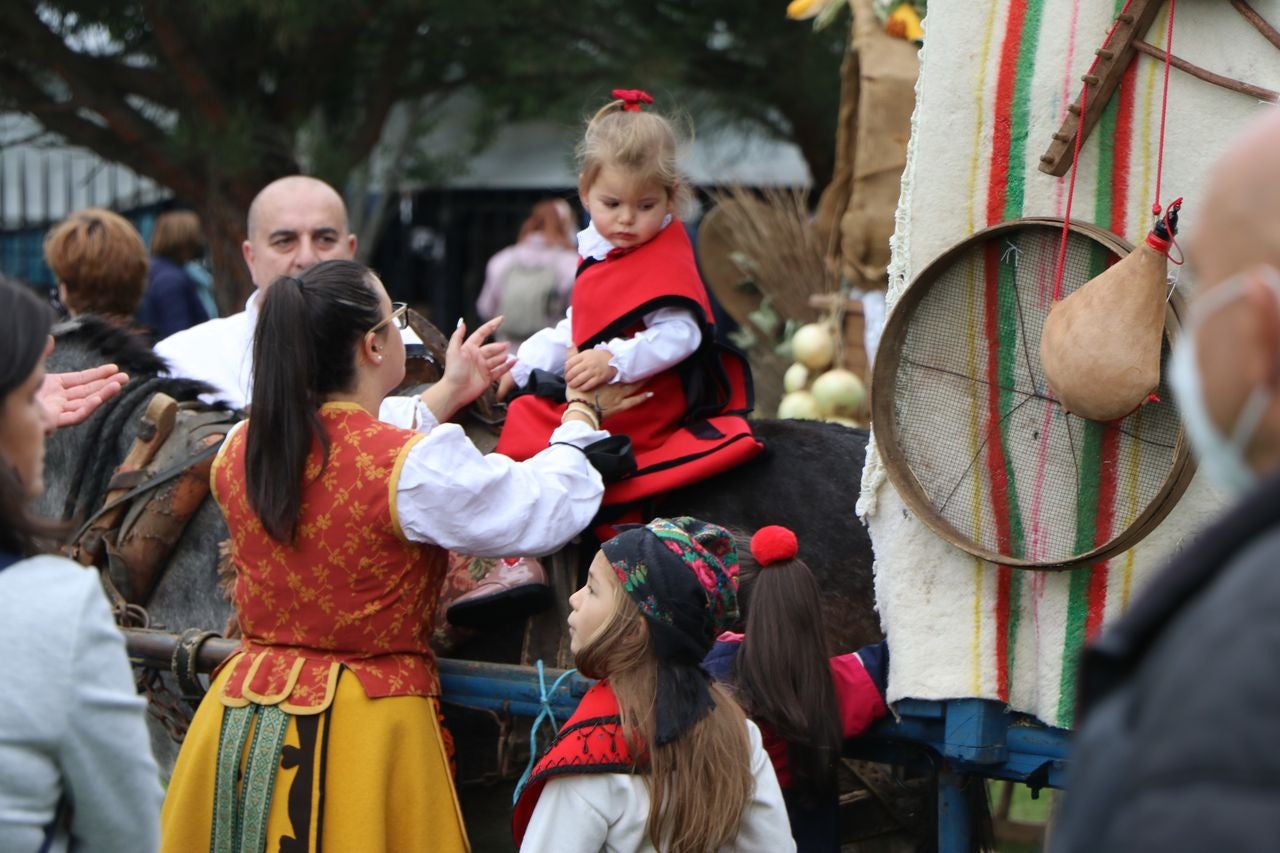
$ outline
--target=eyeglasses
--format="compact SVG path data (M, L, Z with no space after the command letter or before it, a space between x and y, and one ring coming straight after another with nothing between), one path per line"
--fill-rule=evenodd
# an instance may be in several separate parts
M385 326L389 324L394 323L397 328L402 330L408 328L407 304L402 302L392 303L392 309L391 313L368 330L369 333L378 331Z

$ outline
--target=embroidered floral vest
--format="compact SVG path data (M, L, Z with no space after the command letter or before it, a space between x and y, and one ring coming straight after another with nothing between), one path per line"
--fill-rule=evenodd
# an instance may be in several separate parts
M245 477L246 427L234 429L212 467L213 492L227 519L236 574L233 600L243 634L242 651L224 664L232 670L220 698L225 706L276 705L294 714L318 713L329 706L341 666L351 669L370 698L405 695L433 696L439 693L438 669L428 644L431 622L446 568L446 552L440 547L409 542L402 535L396 510L396 485L408 450L424 436L380 422L356 404L332 403L321 407L320 418L331 444L325 466L318 441L308 460L296 543L290 547L269 537L249 504Z

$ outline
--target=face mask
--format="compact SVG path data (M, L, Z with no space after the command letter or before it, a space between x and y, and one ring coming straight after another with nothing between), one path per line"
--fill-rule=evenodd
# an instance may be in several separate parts
M1210 418L1203 391L1196 352L1196 331L1205 319L1243 294L1244 278L1238 275L1212 290L1194 306L1194 312L1173 352L1169 367L1168 380L1178 404L1190 443L1207 477L1220 489L1234 495L1245 492L1255 484L1257 477L1245 460L1245 452L1275 394L1271 389L1261 385L1253 388L1229 436L1224 436ZM1280 273L1267 266L1263 271L1264 279L1275 296L1280 300Z

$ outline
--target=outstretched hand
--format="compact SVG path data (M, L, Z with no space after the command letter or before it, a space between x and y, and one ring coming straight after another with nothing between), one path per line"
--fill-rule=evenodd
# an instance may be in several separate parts
M97 408L121 390L129 377L114 364L109 364L76 372L46 374L39 396L43 404L53 417L57 427L73 426L87 420Z
M501 324L503 317L496 317L482 325L468 336L464 322L460 321L450 338L445 360L445 371L440 381L423 393L422 398L440 422L444 422L453 416L457 411L477 398L494 382L508 373L513 363L507 342L485 343Z

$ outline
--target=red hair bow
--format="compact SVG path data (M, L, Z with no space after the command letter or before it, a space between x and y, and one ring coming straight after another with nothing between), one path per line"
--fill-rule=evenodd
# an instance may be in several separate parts
M643 90L635 89L616 89L612 91L612 96L617 99L621 99L624 103L622 109L625 111L640 111L642 104L653 104L653 97Z
M767 566L773 563L794 558L798 550L798 539L792 530L779 525L771 525L759 529L752 537L750 543L751 554L761 566Z

